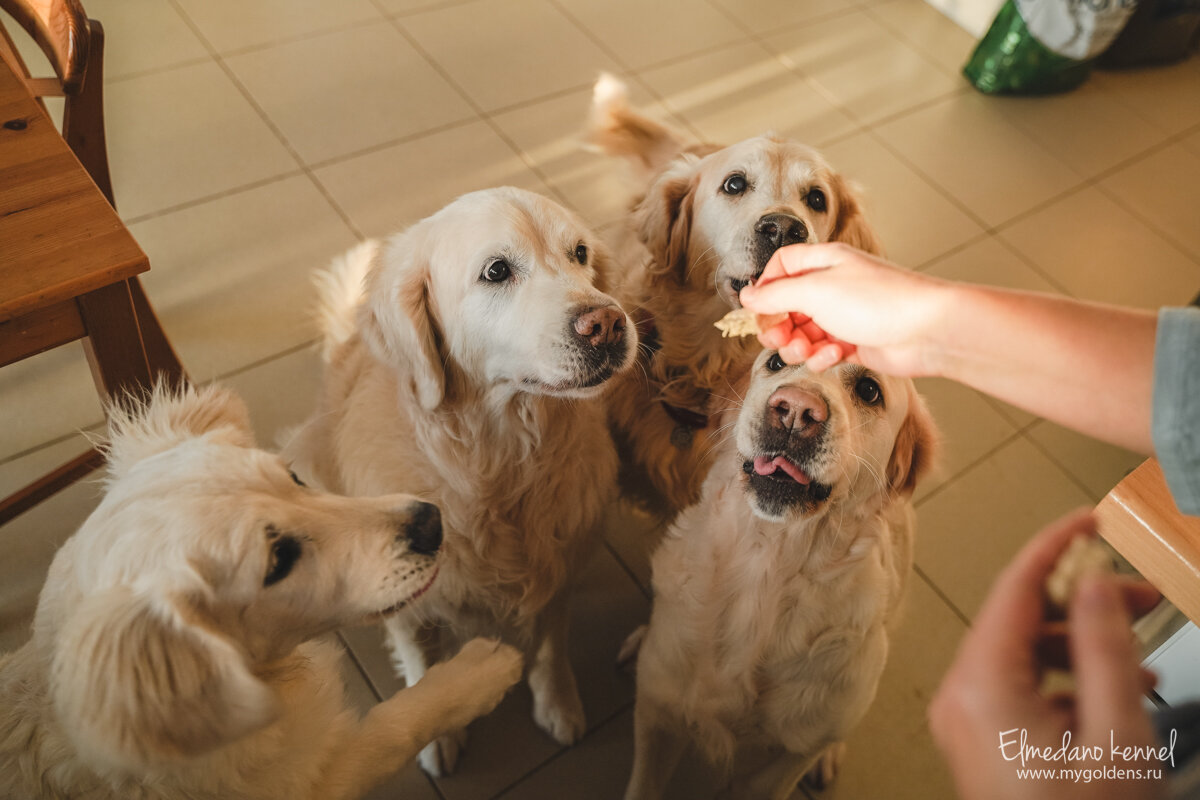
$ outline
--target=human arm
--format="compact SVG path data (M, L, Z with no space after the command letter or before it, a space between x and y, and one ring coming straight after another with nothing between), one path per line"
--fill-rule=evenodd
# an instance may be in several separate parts
M1141 696L1153 679L1139 667L1131 633L1129 610L1146 611L1158 597L1145 583L1123 583L1110 575L1087 576L1077 585L1066 625L1046 622L1043 586L1059 556L1075 536L1095 534L1093 517L1078 513L1057 521L1027 545L997 580L935 696L929 711L931 732L953 771L961 800L1147 800L1164 796L1160 780L1094 780L1090 782L1021 777L1017 769L1158 769L1164 765L1157 760L1133 762L1112 754L1111 745L1148 747L1156 745L1149 719L1141 704ZM1075 696L1047 696L1038 690L1045 667L1071 665L1076 682ZM1031 757L1022 765L1016 745L1023 730L1029 746L1057 751L1067 734L1075 748L1100 748L1058 758Z
M952 282L910 272L840 243L788 246L777 251L756 285L742 290L742 304L760 314L792 312L791 318L760 335L761 342L792 362L804 361L818 371L846 358L895 376L945 376L1080 432L1145 453L1152 453L1151 421L1156 315L1152 312L1119 308L1054 296Z

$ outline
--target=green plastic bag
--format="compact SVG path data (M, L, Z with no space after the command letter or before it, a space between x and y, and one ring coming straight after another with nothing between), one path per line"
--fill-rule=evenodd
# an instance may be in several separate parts
M1083 83L1090 73L1093 61L1116 37L1137 5L1136 0L1007 0L964 68L963 73L979 91L988 94L1047 94L1067 91Z

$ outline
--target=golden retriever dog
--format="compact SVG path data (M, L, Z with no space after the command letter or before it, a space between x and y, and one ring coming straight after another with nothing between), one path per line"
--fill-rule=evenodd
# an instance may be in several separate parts
M600 396L611 379L633 363L638 338L624 311L596 283L609 269L600 243L572 213L538 195L509 187L470 193L390 239L360 245L319 278L328 363L317 411L286 448L330 490L367 496L406 487L442 508L445 537L440 578L418 610L390 619L385 627L396 665L410 685L418 685L427 667L466 636L483 634L503 638L528 654L534 721L560 743L571 744L584 732L584 713L567 653L567 600L573 581L596 543L603 510L616 494L617 458ZM443 737L421 755L421 764L432 774L451 772L463 742L457 735Z
M846 737L872 703L888 650L887 624L897 609L912 560L914 524L910 496L933 456L935 430L911 381L881 376L849 363L818 374L784 363L776 352L762 351L753 364L740 411L727 412L731 433L714 448L714 464L703 485L700 501L680 514L653 558L654 606L650 623L627 641L627 651L638 646L634 767L625 800L659 798L689 741L732 776L728 796L744 800L789 797L804 774L831 781Z
M810 147L771 136L752 138L727 147L708 144L688 146L682 135L628 107L624 84L605 74L595 87L588 137L600 152L627 157L636 167L646 185L615 248L622 273L612 279L617 300L630 312L643 332L644 369L629 371L611 394L611 418L622 456L624 488L669 517L697 499L719 435L713 422L731 397L730 382L742 375L760 348L754 338L724 339L713 324L738 303L738 291L761 274L775 249L800 242L842 241L874 253L881 252L852 186Z
M110 415L109 470L104 500L54 558L39 602L30 643L0 659L0 796L7 798L300 799L326 800L358 797L415 757L428 741L491 710L521 674L521 655L507 646L478 639L420 683L375 706L362 720L343 703L338 646L321 636L341 626L372 621L405 607L429 589L437 574L441 527L437 508L408 495L347 499L302 486L281 458L255 448L246 408L234 394L220 388L169 390L159 387L147 407L117 406Z

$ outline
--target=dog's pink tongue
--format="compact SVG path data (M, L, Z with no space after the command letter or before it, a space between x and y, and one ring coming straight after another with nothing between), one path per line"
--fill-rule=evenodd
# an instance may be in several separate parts
M754 461L754 469L757 474L766 476L772 474L778 469L782 469L797 482L803 485L809 484L812 480L794 464L781 456L777 456L772 459L764 456L757 456Z

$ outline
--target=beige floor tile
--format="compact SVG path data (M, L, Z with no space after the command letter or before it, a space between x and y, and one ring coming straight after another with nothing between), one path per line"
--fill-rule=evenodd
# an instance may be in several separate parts
M0 372L0 402L4 423L0 427L0 459L7 458L57 438L100 423L103 418L102 408L81 343L73 342L56 349L5 367Z
M955 95L880 126L874 132L922 172L943 187L988 225L995 226L1080 184L1080 176L1042 149L1031 139L1004 118L1001 103L973 92Z
M716 4L747 28L759 34L773 33L784 27L803 25L847 12L855 4L840 0L715 0Z
M921 271L929 275L950 280L981 284L1016 290L1062 294L1061 290L994 236L988 236L935 261Z
M659 0L653 3L646 3L639 0L559 0L560 4L611 50L614 55L629 69L637 69L745 38L745 34L730 22L728 18L705 0Z
M106 80L110 81L130 74L160 69L192 60L209 58L209 52L173 5L156 0L89 0L86 5L89 17L101 21L105 34L104 69Z
M313 164L476 116L457 91L443 79L388 20L226 58L228 64L306 163Z
M409 14L432 9L475 2L478 0L378 0L378 5L389 15Z
M869 10L869 14L911 45L918 48L923 56L940 66L944 71L953 76L960 76L963 67L974 49L976 42L972 36L924 0L886 0L871 4L864 4Z
M785 61L822 87L824 91L862 123L869 124L950 93L965 91L962 81L924 58L919 52L864 12L857 10L847 15L807 24L765 40L782 54Z
M469 96L485 110L493 110L590 83L601 70L615 71L618 67L592 40L546 0L481 0L470 4L453 6L401 18L402 23L418 42Z
M207 380L317 337L311 315L314 296L310 274L357 241L307 176L296 176L147 220L130 227L154 265L143 284L184 364L195 379Z
M650 558L666 530L666 524L663 520L644 511L627 502L618 502L611 507L603 526L606 541L622 564L631 572L644 594L651 595L651 573Z
M764 47L756 43L750 42L714 50L704 55L640 73L647 85L663 98L667 107L694 127L707 141L729 143L770 132L794 138L811 145L825 144L854 130L855 123L805 82L801 81Z
M317 177L362 233L368 236L387 236L432 213L463 193L494 186L511 185L553 196L549 189L486 123L476 122L349 159L316 170Z
M1003 443L1016 435L1017 427L989 403L977 392L963 385L945 379L926 378L917 380L917 388L928 404L940 434L941 449L936 468L918 487L914 498L919 502L969 466L993 451Z
M917 565L961 612L973 617L996 576L1025 542L1049 523L1075 508L1092 505L1090 497L1033 445L1021 437L1008 445L952 482L920 505L916 557Z
M649 618L649 602L608 551L602 549L577 585L572 609L571 656L591 731L632 702L634 686L633 677L615 668L615 657L626 635ZM533 724L530 714L531 697L524 684L511 692L494 713L472 725L468 750L455 776L436 780L439 788L447 800L484 800L504 786L508 786L562 749ZM381 646L378 632L368 629L353 629L344 634L377 691L385 696L400 688Z
M920 175L907 166L868 132L846 138L824 148L824 153L834 167L856 181L861 187L868 219L879 236L888 257L898 263L915 268L981 234L983 228Z
M1191 101L1200 95L1200 57L1194 53L1189 59L1174 65L1129 70L1095 71L1090 80L1117 95L1119 99L1144 119L1158 126L1169 134L1179 133L1200 123L1200 103Z
M1047 421L1040 421L1026 431L1026 435L1040 445L1069 473L1085 486L1093 501L1098 503L1113 487L1131 471L1146 460L1146 456L1096 440Z
M1075 296L1081 298L1151 308L1164 304L1184 304L1194 296L1200 283L1200 265L1181 253L1094 187L1087 187L1003 229L999 235Z
M570 203L590 224L598 226L626 218L631 201L639 188L632 173L623 160L588 151L584 143L583 133L591 98L591 90L582 90L493 116L493 121L539 171L549 185ZM661 105L635 83L630 83L632 101L637 108L653 117L681 127Z
M97 480L102 473L94 473L91 477L75 484L0 528L0 654L21 646L31 635L30 626L47 571L57 550L78 528L100 501L100 489ZM80 454L87 448L83 437L76 435L65 441L0 465L0 493L4 496Z
M1104 91L1098 84L1088 83L1074 91L1053 97L997 98L997 106L1009 121L1024 131L1045 149L1081 175L1092 177L1161 143L1167 136L1163 130L1137 116L1113 93Z
M934 745L926 721L926 709L956 651L958 643L967 628L919 576L912 574L898 628L892 638L888 662L874 703L847 742L847 757L840 776L830 789L812 795L823 800L887 797L891 800L952 800L956 797L951 774ZM917 537L922 538L922 523L919 516Z
M333 3L322 0L256 0L250 3L243 0L179 0L180 5L216 50L223 53L250 46L267 44L380 17L380 13L369 0L343 0Z
M306 347L222 379L222 383L236 391L247 404L259 447L272 451L280 449L287 439L289 432L306 420L315 408L323 372L323 365L316 347Z
M107 142L116 203L125 220L260 181L296 169L296 162L216 63L204 63L122 81L109 86L106 97Z
M1192 133L1184 137L1180 142L1193 153L1200 156L1200 127L1196 127L1198 128Z
M1112 198L1147 221L1151 226L1162 231L1174 241L1188 250L1195 259L1200 260L1200 173L1200 154L1176 143L1155 152L1106 178L1100 185Z

